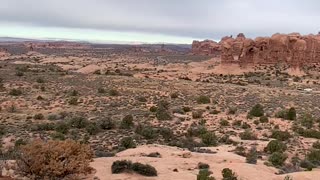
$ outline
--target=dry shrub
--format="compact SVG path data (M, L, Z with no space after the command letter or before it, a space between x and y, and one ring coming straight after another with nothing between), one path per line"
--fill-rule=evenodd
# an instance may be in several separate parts
M89 146L70 140L65 141L50 141L46 142L40 141L33 141L32 143L22 146L21 147L19 155L17 158L17 163L19 171L23 174L32 177L36 179L63 179L63 178L78 174L87 174L91 169L88 164L92 161L93 154Z

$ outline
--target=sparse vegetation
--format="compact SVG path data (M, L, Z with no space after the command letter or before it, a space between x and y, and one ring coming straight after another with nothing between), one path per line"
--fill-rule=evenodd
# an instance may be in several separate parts
M139 174L146 176L157 176L157 172L155 168L153 166L146 164L147 165L143 164L137 162L135 163L130 162L132 161L124 160L120 160L122 161L117 161L113 162L111 169L112 169L112 173L117 174L125 172L129 172L133 171Z
M204 95L200 95L197 99L197 103L200 104L209 104L211 101L209 97Z

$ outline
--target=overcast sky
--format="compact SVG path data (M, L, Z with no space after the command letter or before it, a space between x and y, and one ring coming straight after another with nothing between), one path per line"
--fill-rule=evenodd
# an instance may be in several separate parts
M268 36L277 32L284 33L295 32L299 32L303 34L316 33L320 30L320 0L1 0L0 11L0 36L6 36L30 38L60 38L99 41L154 42L164 42L191 43L192 39L210 39L219 40L223 36L234 34L235 35L242 31L247 37Z

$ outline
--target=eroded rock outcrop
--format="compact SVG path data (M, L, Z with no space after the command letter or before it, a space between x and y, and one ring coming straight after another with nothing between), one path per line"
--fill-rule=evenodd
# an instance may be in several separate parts
M193 41L192 46L192 52L193 54L206 55L219 55L220 53L220 46L217 42L210 40L205 40L203 41Z
M286 63L292 66L301 66L308 63L316 63L320 62L320 35L307 35L303 36L298 33L284 34L275 34L270 37L258 37L254 39L246 38L241 32L236 38L228 37L224 37L220 42L216 44L215 48L211 51L209 51L209 55L217 54L221 54L221 62L226 64L229 63L237 63L241 65L254 64L273 64L277 63L282 62ZM208 47L203 45L205 41L201 42L194 42L192 48L193 46L193 53L203 54L201 52L208 52Z

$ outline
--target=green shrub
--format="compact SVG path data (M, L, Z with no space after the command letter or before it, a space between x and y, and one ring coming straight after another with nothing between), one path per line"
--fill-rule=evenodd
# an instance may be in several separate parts
M111 169L113 174L117 174L125 172L129 172L133 171L141 175L148 176L157 176L157 172L155 168L152 166L147 164L135 163L130 162L132 161L124 160L118 161L120 160L113 162Z
M260 104L256 104L256 105L252 107L253 108L249 111L249 115L255 117L260 117L264 115L264 110L262 105Z
M309 171L310 171L314 168L316 168L316 167L313 163L308 160L302 160L300 163L300 167L307 169Z
M240 138L243 140L256 140L257 138L255 134L249 130L245 130L244 132L240 133Z
M163 105L159 104L157 109L156 112L156 116L158 120L171 120L172 118L169 112L168 111L167 107Z
M21 71L17 71L16 73L17 74L15 75L20 77L24 75L25 74Z
M304 137L311 138L313 138L320 139L320 131L319 131L312 129L308 129L298 128L297 133Z
M210 166L208 165L210 164L199 162L198 165L198 169L209 169Z
M33 118L33 119L38 120L43 120L44 119L44 115L40 113L36 114L35 114Z
M156 112L157 111L157 107L155 106L151 106L149 110L151 111L149 112Z
M89 123L85 128L87 132L91 135L95 135L99 133L100 130L98 125L95 123Z
M70 92L70 96L78 96L79 94L80 93L76 90L73 90Z
M165 140L169 140L173 137L174 137L173 131L169 128L162 127L164 128L160 128L159 131L159 132Z
M295 120L296 118L296 111L294 107L291 107L291 108L278 111L275 115L275 117L284 119L289 120Z
M69 99L68 103L71 105L78 105L78 98L77 97L73 97Z
M36 79L36 82L39 83L45 83L44 79L40 77Z
M183 106L183 108L182 108L184 112L190 112L191 110L191 108L187 106Z
M307 160L308 160L312 163L318 166L320 166L320 150L311 150L311 152L307 154Z
M200 169L198 174L197 176L197 180L215 180L215 178L210 176L212 173L208 171L210 170L207 169Z
M296 111L294 107L291 107L288 111L287 115L287 119L290 120L295 120L296 118Z
M49 114L47 118L49 120L53 121L54 120L58 120L59 119L58 115L54 114Z
M19 89L11 89L9 93L9 95L14 96L18 96L22 95L22 91Z
M237 176L232 170L228 168L224 168L222 171L223 180L237 180Z
M98 121L98 123L99 127L104 130L110 130L114 128L115 128L115 124L111 118L104 118Z
M313 127L314 121L314 117L313 119L312 115L308 114L304 114L304 116L303 114L300 120L301 125L309 129L311 129Z
M140 102L147 102L147 99L143 96L139 96L138 98L137 96L137 100Z
M266 148L267 152L271 153L278 152L284 152L286 149L287 148L285 144L278 140L271 140L268 144Z
M69 124L68 124L64 122L58 122L55 126L55 131L56 131L63 134L67 134L70 128Z
M63 141L67 138L65 138L64 134L57 132L51 134L51 138L54 140L59 140Z
M247 122L243 122L241 126L242 129L248 129L252 127L247 123Z
M259 119L260 122L263 123L268 123L269 121L268 117L266 116L261 116Z
M141 131L141 135L143 136L147 139L152 139L156 137L157 135L157 133L155 129L151 127L143 127Z
M69 123L71 127L81 129L86 127L89 123L89 122L86 118L79 116L75 117L74 117L70 119Z
M99 89L98 87L98 93L102 94L106 93L106 90L104 88L100 87Z
M285 141L292 137L290 133L287 131L274 130L273 132L272 130L272 133L270 137L281 141Z
M199 125L195 127L190 127L187 131L187 135L191 137L196 136L194 137L199 137L208 132L205 126L201 125Z
M228 114L235 114L237 110L237 108L235 107L229 107L228 112Z
M200 104L209 104L210 102L210 98L209 97L204 95L200 95L197 99L197 103Z
M224 119L221 119L220 121L220 125L223 126L229 126L230 125L228 121Z
M115 89L110 89L108 93L110 96L118 96L121 94Z
M127 160L118 160L114 162L113 163L111 167L112 173L115 174L119 174L125 172L129 172L132 168L132 162Z
M122 120L120 126L120 128L125 129L129 129L134 126L133 120L133 116L131 115L126 115Z
M22 139L19 139L15 141L15 148L19 148L20 146L28 144L26 143L28 142Z
M314 142L312 146L312 147L316 149L320 149L320 141L316 141L318 142Z
M37 131L50 131L54 130L55 126L53 123L40 123L42 124L38 124L36 125L34 130Z
M137 173L141 175L148 176L157 176L157 171L153 166L146 164L142 164L137 162L132 164L132 170Z
M193 119L197 119L202 118L202 116L203 112L200 110L196 110L198 111L193 111L192 113L192 117Z
M44 100L44 98L43 97L39 95L39 97L38 95L36 99L40 101Z
M250 164L256 164L257 162L257 160L258 156L257 151L255 147L252 147L246 155L246 162Z
M212 132L208 132L204 134L201 136L202 143L207 146L217 146L218 142L217 144L217 139L216 135Z
M178 98L179 94L178 92L173 92L175 93L170 94L170 97L173 99Z
M245 147L241 146L237 146L235 149L235 154L237 154L241 156L247 156L247 155L245 151L246 151Z
M136 146L136 145L132 137L126 137L122 138L120 142L120 146L126 149L133 148L137 147Z
M287 158L287 155L283 153L279 152L275 152L273 153L269 156L268 161L272 163L272 165L277 166L282 166Z

